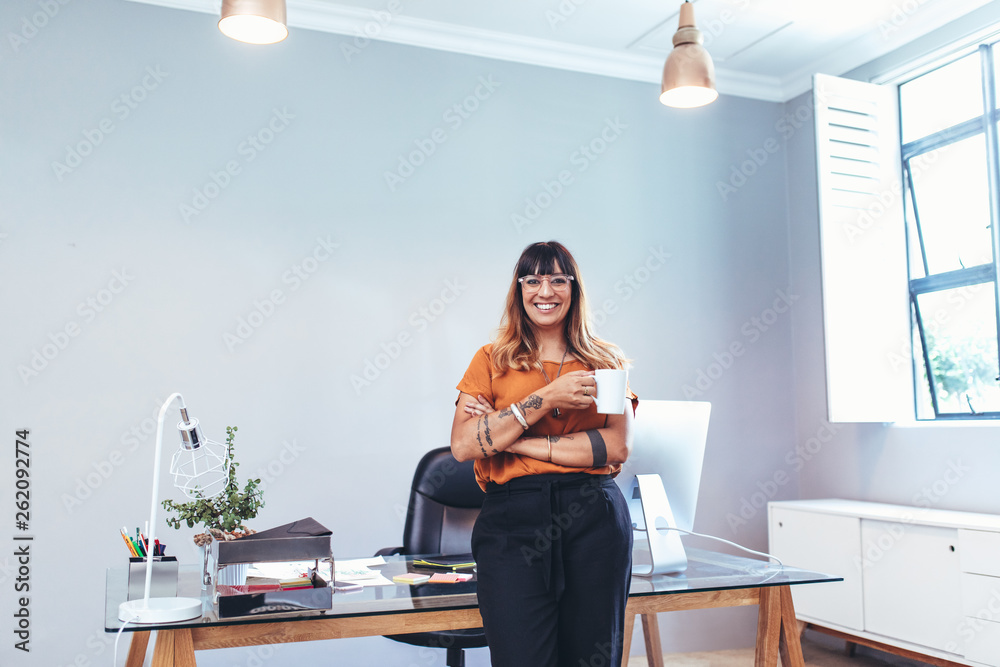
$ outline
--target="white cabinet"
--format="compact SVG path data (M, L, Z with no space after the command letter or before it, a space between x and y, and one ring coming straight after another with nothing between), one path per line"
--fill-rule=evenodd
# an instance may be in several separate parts
M958 629L963 619L957 529L871 520L861 520L863 562L864 629L869 632L957 654L959 645Z
M899 652L910 651L963 665L1000 667L1000 520L999 516L841 500L780 501L768 504L770 552L789 565L843 576L844 583L792 587L797 617L816 629L851 635L860 642Z
M772 507L769 540L769 552L778 556L787 564L805 569L842 576L845 581L811 586L792 586L793 603L798 616L827 620L848 628L859 630L863 629L863 611L860 573L857 569L857 563L860 559L860 520L856 517L820 514L781 507Z

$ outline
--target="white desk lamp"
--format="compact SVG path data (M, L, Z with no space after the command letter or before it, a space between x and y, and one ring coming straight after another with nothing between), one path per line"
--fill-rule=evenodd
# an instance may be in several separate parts
M225 448L219 443L204 439L197 419L189 419L183 397L178 393L173 393L159 410L153 476L151 506L146 564L144 597L140 600L126 601L119 606L118 620L143 624L176 622L199 617L202 613L202 600L195 598L150 598L158 500L158 492L164 416L174 399L180 399L180 412L182 421L177 424L181 438L180 447L172 458L170 471L174 476L174 484L189 498L211 498L220 494L225 488L228 476L229 462L225 454Z

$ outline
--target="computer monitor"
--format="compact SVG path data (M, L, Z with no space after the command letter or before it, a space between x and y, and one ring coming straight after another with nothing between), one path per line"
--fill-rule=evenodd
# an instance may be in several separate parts
M633 449L616 480L629 504L633 525L640 529L646 528L643 510L636 479L637 475L657 474L662 482L674 524L678 528L689 531L693 529L711 408L709 402L653 400L641 400L636 413L634 425ZM687 563L682 551L672 571L682 571ZM667 536L675 547L682 550L677 532L671 530ZM644 566L641 555L637 552L635 571L641 574ZM647 504L654 499L646 498Z

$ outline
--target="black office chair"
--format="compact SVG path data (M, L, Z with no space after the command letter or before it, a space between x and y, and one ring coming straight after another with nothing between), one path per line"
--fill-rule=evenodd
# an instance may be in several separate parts
M455 460L447 446L426 453L418 464L412 481L403 536L403 546L381 549L375 555L412 555L425 554L457 555L471 553L471 535L473 526L482 506L485 495L476 482L471 461L461 463ZM464 649L487 646L483 628L425 632L386 636L393 640L417 646L446 649L446 666L451 667L465 667ZM449 586L448 592L458 593L460 584L437 584L433 586ZM422 584L415 592L430 585Z

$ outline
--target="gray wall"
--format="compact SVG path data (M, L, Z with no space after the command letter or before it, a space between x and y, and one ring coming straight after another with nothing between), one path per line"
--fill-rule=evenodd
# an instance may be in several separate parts
M12 649L13 528L7 528L0 564L5 637L0 653L3 665L110 664L109 637L101 631L105 567L125 563L118 527L140 525L148 515L154 412L170 392L181 391L210 436L222 441L226 425L239 425L240 476L263 475L267 504L254 526L262 529L311 514L334 531L337 557L363 556L399 541L411 469L424 451L447 443L457 383L473 353L495 330L513 262L526 243L553 238L566 242L582 266L603 333L634 358L633 387L642 398L703 398L715 404L696 528L758 548L766 546L763 500L798 496L795 477L774 477L820 415L811 378L794 372L790 350L799 312L809 314L795 331L812 339L818 295L808 265L816 260L798 220L792 219L793 271L789 268L788 179L805 178L806 156L786 150L781 122L788 106L727 97L703 110L679 111L662 108L651 85L373 42L347 61L340 36L296 29L284 44L256 49L221 37L211 16L111 0L66 3L43 22L38 2L15 0L0 5L0 162L0 304L3 314L0 430L12 445L16 428L32 429L31 655ZM276 647L272 664L440 664L444 658L377 638ZM669 651L750 646L755 610L663 616L664 635ZM384 177L433 136L444 141L392 190ZM199 655L203 665L253 665L272 653L237 649ZM181 560L194 563L193 530L169 531L159 530ZM0 462L3 507L13 507L13 455ZM517 228L511 215L529 213L528 198L546 205L530 224ZM541 196L563 170L568 184L550 200ZM860 482L831 480L820 491L854 490ZM840 467L851 468L867 440L858 440ZM826 477L810 467L809 490ZM795 342L804 354L820 344ZM469 664L487 664L481 650Z

